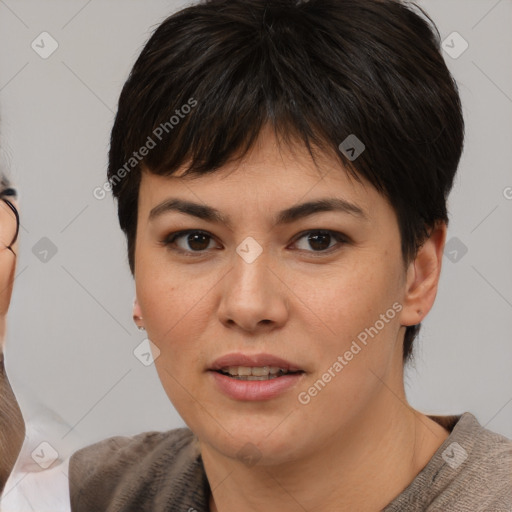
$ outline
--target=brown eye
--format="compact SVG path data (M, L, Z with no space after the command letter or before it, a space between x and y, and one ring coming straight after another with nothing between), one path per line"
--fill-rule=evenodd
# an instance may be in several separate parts
M208 250L211 242L213 240L211 235L205 232L196 230L187 230L173 233L165 238L162 243L167 246L179 252L186 253L201 253Z
M201 251L207 249L209 245L210 237L202 233L192 233L187 235L185 243L192 249L195 251Z
M305 243L300 244L298 248L300 250L304 250L310 252L326 252L334 247L338 244L346 243L347 241L346 237L340 233L327 230L317 230L303 233L300 237L296 239L295 245L299 245L298 241L305 239ZM332 241L335 244L331 245Z

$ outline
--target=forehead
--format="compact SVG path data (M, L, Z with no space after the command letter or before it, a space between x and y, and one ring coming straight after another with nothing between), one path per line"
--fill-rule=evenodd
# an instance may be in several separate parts
M342 165L339 159L333 155L316 151L314 161L305 145L297 143L290 145L277 142L274 135L264 130L257 141L242 159L229 162L215 171L202 175L186 175L187 166L183 166L170 176L162 176L151 173L148 169L143 170L139 194L139 212L147 218L155 207L171 196L210 205L220 210L243 211L245 215L249 209L257 210L260 214L279 211L291 206L321 198L334 198L353 205L368 217L377 216L379 208L387 206L387 200L368 182L362 178L356 180Z

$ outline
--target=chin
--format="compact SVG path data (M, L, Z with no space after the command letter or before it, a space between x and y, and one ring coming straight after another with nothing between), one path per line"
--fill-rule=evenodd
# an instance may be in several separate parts
M299 458L299 452L306 439L299 440L297 432L291 432L299 429L287 428L282 416L278 419L273 417L267 421L262 421L261 416L255 424L251 424L251 420L245 420L233 422L224 422L222 426L216 425L216 428L212 428L216 422L209 420L208 424L204 424L202 418L200 426L196 420L190 427L200 440L201 444L207 445L216 452L228 458L240 461L247 465L257 465L274 466L293 461Z

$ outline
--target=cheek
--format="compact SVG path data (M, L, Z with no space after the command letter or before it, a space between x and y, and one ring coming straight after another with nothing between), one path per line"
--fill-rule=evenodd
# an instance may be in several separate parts
M200 341L206 328L200 323L207 312L201 312L201 295L195 292L195 288L176 275L166 272L141 272L138 277L137 294L148 337L159 349L159 355L155 360L155 366L164 391L187 423L191 404L190 395L199 395L195 380L189 377L196 374L198 361L202 361Z
M325 280L323 288L316 288L315 294L311 297L312 309L319 311L324 324L317 329L314 325L308 335L309 339L321 339L317 347L311 346L318 362L314 373L306 386L301 389L302 404L311 401L303 412L324 417L325 410L332 410L332 404L337 404L337 409L348 415L360 413L380 388L379 378L385 377L396 350L396 342L400 326L397 312L393 307L400 297L398 268L383 262L369 260L367 265L357 265L343 273ZM336 412L329 421L333 429L341 419Z
M317 321L312 324L315 328L322 328L325 333L329 333L328 337L333 349L340 350L360 333L374 324L399 298L399 274L396 265L391 264L389 259L361 258L357 262L343 267L339 267L321 279L315 278L314 282L307 280L297 291L297 295L302 298L304 305L316 314Z
M190 290L184 289L178 280L172 279L164 274L159 275L155 274L149 276L141 275L137 287L137 295L148 336L159 346L165 344L169 339L173 339L173 331L180 328L180 320L186 323L186 312L190 307L189 302L193 301L194 297Z
M212 312L208 309L208 294L215 282L206 275L200 279L184 272L177 272L164 262L156 262L150 265L137 267L136 284L137 296L148 337L160 350L160 355L156 362L160 366L164 365L174 372L181 371L185 364L190 369L190 363L195 357L196 362L201 350L201 342L207 329L207 323L211 317Z
M299 391L299 410L320 429L339 429L341 423L364 411L369 402L375 397L381 387L381 379L385 377L394 354L399 327L398 313L393 307L399 297L399 274L391 266L373 262L363 268L354 268L344 274L339 274L323 281L323 287L315 288L315 293L309 295L307 302L311 309L318 313L323 322L314 324L308 322L308 339L319 340L319 344L310 344L309 351L317 362L314 373ZM301 293L306 293L306 285Z

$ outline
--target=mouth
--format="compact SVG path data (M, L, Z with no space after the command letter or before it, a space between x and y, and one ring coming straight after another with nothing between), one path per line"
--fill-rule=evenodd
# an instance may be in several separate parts
M232 353L223 356L215 360L208 369L241 380L266 380L283 376L292 373L304 373L304 370L297 365L280 357L268 354L252 354Z
M225 367L218 370L213 370L221 374L236 380L251 381L265 381L275 379L286 375L304 373L302 370L298 370L294 371L276 366L246 367L248 366L228 366L230 367Z
M268 354L255 354L251 355L239 353L232 353L218 358L207 370L213 378L214 388L230 398L240 401L262 401L274 399L296 387L307 372L296 364L276 356Z

